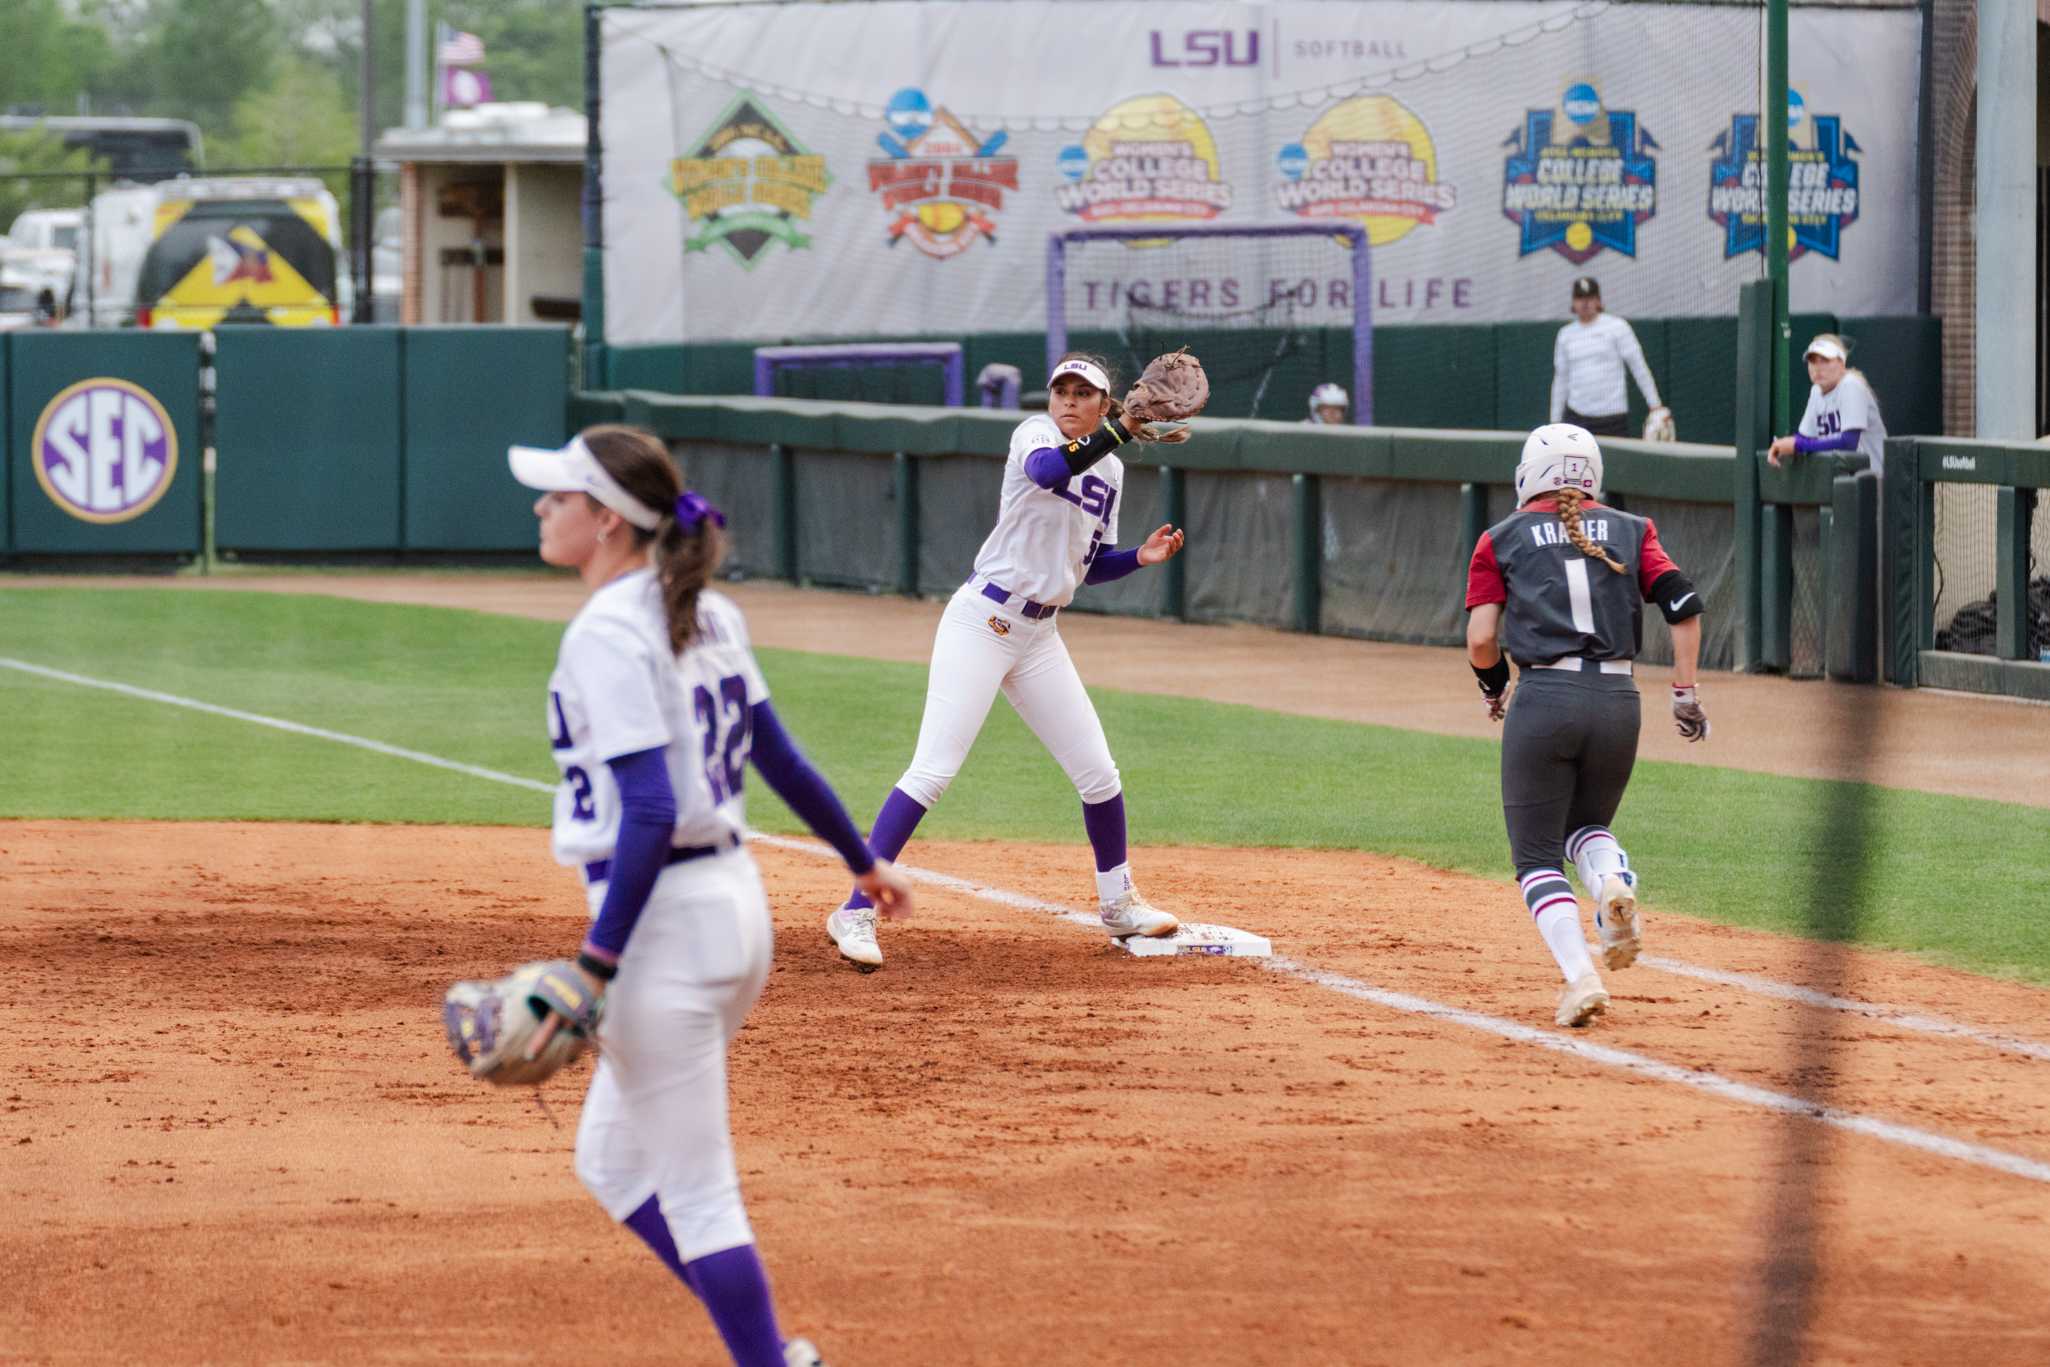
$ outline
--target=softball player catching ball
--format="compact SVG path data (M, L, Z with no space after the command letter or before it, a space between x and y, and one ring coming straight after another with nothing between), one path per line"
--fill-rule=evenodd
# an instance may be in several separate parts
M1575 424L1550 424L1530 433L1514 475L1518 510L1482 535L1471 558L1466 597L1468 654L1491 718L1505 720L1501 758L1501 790L1511 851L1524 899L1566 982L1555 1017L1560 1026L1583 1026L1606 1008L1609 996L1592 961L1561 856L1572 862L1582 886L1592 895L1604 963L1612 970L1630 966L1641 949L1637 877L1609 828L1634 766L1640 727L1640 699L1632 679L1633 659L1641 646L1641 601L1658 603L1674 641L1672 709L1680 735L1697 742L1710 732L1695 689L1703 606L1697 591L1662 548L1652 521L1601 504L1603 461L1595 437ZM1508 706L1509 658L1522 670L1513 706Z
M758 870L744 845L744 771L750 760L772 788L844 857L866 895L892 914L909 913L909 883L871 853L836 796L779 724L737 607L705 586L724 553L723 516L681 483L663 444L637 428L591 427L560 450L512 447L509 463L519 482L543 491L535 506L543 561L576 569L592 594L564 633L548 696L549 739L563 777L554 802L553 847L559 861L580 868L594 922L577 961L590 991L603 994L598 1061L576 1136L576 1174L609 1214L639 1236L703 1302L736 1363L748 1367L817 1367L810 1343L782 1340L739 1188L727 1118L725 1051L762 989L770 966L771 918ZM528 1052L537 1054L561 1020L552 1016Z
M1113 451L1136 436L1167 441L1187 440L1186 428L1155 438L1122 425L1107 364L1099 358L1071 353L1058 361L1050 377L1049 410L1020 422L1011 437L997 524L978 553L972 577L952 596L937 630L924 712L914 757L879 811L869 842L879 857L895 858L958 773L1000 689L1061 766L1082 798L1084 823L1094 854L1101 920L1114 938L1171 935L1178 918L1147 903L1134 886L1127 857L1126 821L1119 775L1097 715L1058 631L1056 617L1082 583L1105 583L1172 558L1184 545L1183 531L1164 524L1134 548L1115 550L1124 465ZM870 893L860 887L828 917L827 930L842 955L867 972L883 963Z

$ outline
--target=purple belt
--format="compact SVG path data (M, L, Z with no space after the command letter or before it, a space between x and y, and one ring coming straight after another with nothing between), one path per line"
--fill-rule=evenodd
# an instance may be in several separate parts
M1058 607L1040 604L1018 597L1019 609L1022 615L1029 619L1038 620L1050 617L1059 611ZM1000 604L1008 604L1013 597L1017 597L994 582L986 584L981 594L985 597Z
M721 853L738 847L742 842L739 836L732 836L717 844L685 847L671 847L664 861L665 866L678 864ZM607 858L587 862L583 867L586 884L594 884L608 880L612 861Z

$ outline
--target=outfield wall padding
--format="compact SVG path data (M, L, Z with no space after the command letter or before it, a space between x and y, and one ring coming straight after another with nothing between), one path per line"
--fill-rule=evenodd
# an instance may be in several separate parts
M402 421L400 404L375 396L397 396L401 389L403 329L364 325L337 330L222 328L216 333L217 413L216 427L215 546L230 553L389 552L401 544Z
M566 394L569 332L557 327L448 327L407 328L401 382L404 444L402 546L407 551L459 552L531 549L535 545L534 494L511 479L505 458L509 444L556 446L566 440Z
M199 417L199 339L193 334L128 331L83 332L36 329L15 332L8 340L6 423L8 428L7 495L14 554L113 557L142 556L197 556L203 552L203 461ZM44 489L36 474L34 434L47 409L66 391L98 377L121 381L145 391L162 411L168 434L175 440L175 455L161 493L139 513L130 516L109 497L129 474L121 430L112 422L91 439L78 486L85 501L73 512Z

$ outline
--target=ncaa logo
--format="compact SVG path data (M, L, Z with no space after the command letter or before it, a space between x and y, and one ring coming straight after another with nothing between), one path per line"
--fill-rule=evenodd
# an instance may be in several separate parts
M125 379L99 377L77 382L58 393L41 412L29 447L35 475L44 492L66 513L83 521L106 524L133 520L146 512L168 491L177 467L177 439L169 414L148 391Z

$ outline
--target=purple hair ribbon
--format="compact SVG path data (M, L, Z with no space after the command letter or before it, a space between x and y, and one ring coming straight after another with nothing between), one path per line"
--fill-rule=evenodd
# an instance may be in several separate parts
M726 525L726 516L695 490L686 490L675 499L674 514L678 524L684 531L694 531L707 516L718 526L722 528Z

